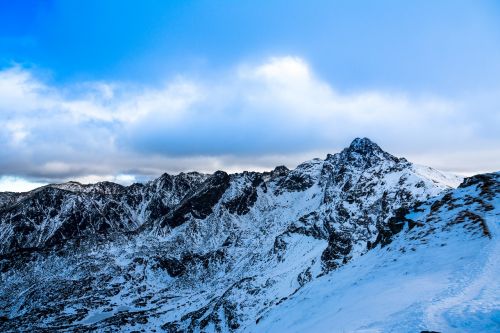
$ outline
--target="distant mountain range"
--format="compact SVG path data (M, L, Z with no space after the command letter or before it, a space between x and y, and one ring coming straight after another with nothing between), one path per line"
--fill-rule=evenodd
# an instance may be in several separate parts
M500 332L500 266L497 259L500 252L500 173L483 174L465 179L411 163L386 152L367 138L358 138L340 153L302 163L292 171L282 165L269 172L256 172L203 174L194 172L162 176L148 183L123 186L108 182L86 185L73 182L49 185L24 193L0 192L0 331L5 332L385 332Z

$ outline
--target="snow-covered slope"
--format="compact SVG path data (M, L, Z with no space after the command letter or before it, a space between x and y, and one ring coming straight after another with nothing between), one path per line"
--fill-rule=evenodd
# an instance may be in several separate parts
M246 327L247 331L260 332L417 332L421 331L456 332L500 332L500 173L469 177L457 190L447 192L417 207L400 219L394 220L394 225L402 228L399 234L387 235L388 245L384 247L379 246L334 272L313 281L285 302L265 313L257 325Z
M246 172L230 175L221 171L208 175L192 173L175 176L165 175L147 184L125 187L109 183L86 185L75 183L47 186L28 193L0 208L0 272L0 329L7 331L59 330L64 331L133 331L139 329L175 332L262 331L260 322L282 307L313 283L317 283L380 250L379 246L389 243L400 228L396 222L402 211L451 189L457 182L455 178L390 155L368 139L356 139L340 153L302 163L293 171L281 166L266 173Z

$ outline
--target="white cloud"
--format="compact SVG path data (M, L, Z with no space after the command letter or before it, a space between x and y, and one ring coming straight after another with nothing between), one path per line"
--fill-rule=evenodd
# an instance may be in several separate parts
M164 171L199 170L208 172L218 168L236 171L242 168L263 169L286 161L291 165L306 156L338 150L356 136L369 136L389 151L411 156L427 156L421 163L467 172L491 169L500 163L498 155L492 156L500 142L500 135L491 133L498 127L499 116L496 99L482 99L482 107L490 113L484 115L469 103L478 99L451 100L437 96L417 96L402 92L372 91L340 92L318 76L303 58L285 56L271 58L257 64L242 64L213 76L200 79L178 76L157 87L133 85L116 82L87 82L62 87L51 85L21 67L16 67L0 71L0 122L4 131L0 135L0 174L51 180L67 179L132 181L132 178L120 179L118 175L139 175L158 174ZM466 157L472 150L477 159L469 163Z
M26 137L28 134L23 123L16 121L7 121L5 124L5 130L10 134L11 142L14 145L20 144Z
M29 181L19 177L5 176L0 178L0 191L13 192L26 192L41 186L46 185L46 183Z

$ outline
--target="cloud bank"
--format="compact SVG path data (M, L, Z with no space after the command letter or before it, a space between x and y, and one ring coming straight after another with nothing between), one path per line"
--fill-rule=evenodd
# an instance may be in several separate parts
M3 126L0 135L0 176L46 182L75 179L87 182L106 179L125 183L169 172L185 171L194 169L209 172L219 169L234 171L245 169L268 169L277 164L287 163L292 166L304 159L337 151L358 136L369 136L387 150L438 168L468 173L497 169L500 165L499 103L494 99L469 97L459 100L427 95L416 96L402 92L374 91L339 91L320 77L303 58L290 56L268 58L259 63L240 64L221 72L201 77L179 76L167 79L161 86L142 86L121 82L87 82L64 86L55 86L24 68L17 66L0 71L0 122ZM476 109L473 103L480 106L483 111Z

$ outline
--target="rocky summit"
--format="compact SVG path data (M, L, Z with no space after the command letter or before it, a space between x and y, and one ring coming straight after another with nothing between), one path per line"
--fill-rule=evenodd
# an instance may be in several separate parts
M0 332L376 332L465 331L478 332L500 327L500 289L496 277L500 271L495 255L499 254L500 205L500 173L484 174L465 179L412 163L387 153L367 138L357 139L339 153L302 163L292 170L280 165L270 172L246 172L231 174L221 171L209 175L193 172L174 175L165 174L147 183L124 186L108 182L86 185L73 182L49 185L24 193L0 192ZM469 321L454 320L465 315ZM456 322L470 326L457 328Z

